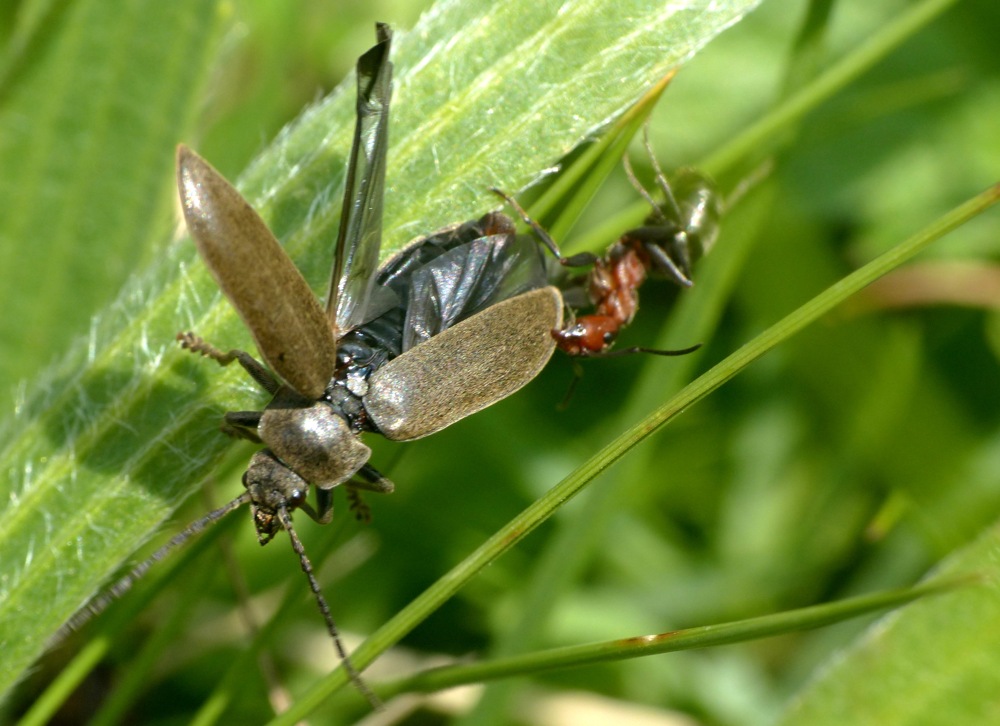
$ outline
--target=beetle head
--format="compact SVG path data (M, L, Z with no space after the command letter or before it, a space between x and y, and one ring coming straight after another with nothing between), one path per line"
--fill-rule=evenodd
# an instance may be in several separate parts
M304 502L308 491L309 484L283 463L270 451L265 449L257 452L253 455L247 470L243 476L243 483L250 495L251 501L251 510L259 541L263 546L282 528L276 514L281 505L292 511Z

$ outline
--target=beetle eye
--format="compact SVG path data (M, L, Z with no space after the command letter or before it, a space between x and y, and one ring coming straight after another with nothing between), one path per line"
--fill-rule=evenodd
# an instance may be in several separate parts
M297 507L304 503L306 496L306 491L301 489L295 489L290 494L288 498L288 503L294 507Z

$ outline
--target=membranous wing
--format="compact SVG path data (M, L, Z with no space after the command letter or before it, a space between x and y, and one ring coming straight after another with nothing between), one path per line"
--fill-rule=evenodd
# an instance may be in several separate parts
M503 214L491 213L476 221L454 226L412 243L382 268L378 280L383 289L391 290L401 301L395 308L352 332L342 342L341 355L353 350L353 359L370 361L364 406L369 423L387 438L398 440L420 438L441 429L504 398L530 381L546 363L556 345L550 331L561 327L563 302L558 289L547 286L545 262L540 245L532 237L515 235L513 222Z
M377 296L374 307L370 305L375 284L381 240L392 66L389 60L391 33L389 25L377 24L378 43L360 58L357 65L358 96L356 125L346 180L343 207L326 307L328 317L337 332L337 336L375 317L393 304L391 297Z
M405 315L402 328L401 351L408 351L462 321L502 301L546 285L546 270L540 245L532 237L515 235L513 222L503 214L491 213L479 220L433 235L417 245L413 252L397 268L390 263L379 279L405 299Z
M491 213L480 219L451 226L410 243L379 270L374 295L393 301L383 312L342 335L338 340L339 380L359 376L364 377L407 350L497 302L546 284L541 257L534 242L525 238L515 239L513 222L503 214Z

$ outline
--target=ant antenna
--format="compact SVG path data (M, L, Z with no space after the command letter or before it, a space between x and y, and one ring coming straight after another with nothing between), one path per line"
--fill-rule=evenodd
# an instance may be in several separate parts
M556 411L563 412L568 410L571 401L584 374L584 369L577 360L573 357L572 362L573 377L562 400L556 406Z
M675 219L681 219L681 211L665 174L656 157L649 138L647 121L643 128L643 139L644 147L648 155L656 177L657 184L665 196L665 202L673 214ZM661 207L638 179L635 174L627 153L623 158L623 164L628 178L633 187L647 202L653 210L653 214L666 223L666 216L663 212Z
M292 547L299 558L302 571L306 576L337 653L344 667L349 679L374 710L382 710L383 706L382 702L366 684L350 659L342 641L328 604L315 577L311 563L306 554L304 547L295 530L286 504L282 502L277 505L277 515L282 526L288 533Z
M155 564L192 537L198 534L230 512L251 501L250 492L243 492L239 497L208 513L185 528L120 579L106 591L97 596L67 621L57 632L52 640L52 644L57 644L63 641L70 633L79 629L93 618L103 612L108 606L128 592L141 577Z
M641 183L635 174L627 153L622 159L624 168L629 181L633 187L647 202L653 209L655 213L659 214L659 206L645 187Z
M644 125L643 132L643 143L655 173L657 184L664 194L667 203L675 215L675 219L680 220L682 215L680 207L677 202L669 183L667 177L659 163L652 146L649 136L649 126L648 122Z
M671 357L687 355L696 351L702 347L702 342L683 349L656 349L638 346L601 352L592 353L585 357L598 357L605 358L636 354L640 353Z

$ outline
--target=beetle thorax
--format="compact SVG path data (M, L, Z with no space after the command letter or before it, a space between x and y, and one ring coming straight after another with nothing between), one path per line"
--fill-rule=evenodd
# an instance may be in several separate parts
M351 478L368 461L371 451L351 429L346 420L325 400L308 403L279 393L263 413L258 428L258 435L284 465L305 481L324 489L329 489Z

